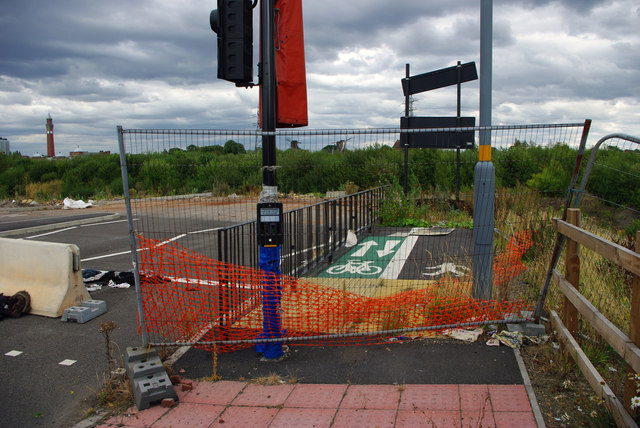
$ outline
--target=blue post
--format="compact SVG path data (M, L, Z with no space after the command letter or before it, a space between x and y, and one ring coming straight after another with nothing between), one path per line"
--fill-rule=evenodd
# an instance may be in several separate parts
M281 299L282 287L280 281L280 262L281 246L260 246L260 267L265 273L262 295L263 299L263 332L260 337L270 339L282 337L281 312ZM281 342L267 342L256 345L256 352L263 354L263 358L267 360L276 360L284 355L283 347Z

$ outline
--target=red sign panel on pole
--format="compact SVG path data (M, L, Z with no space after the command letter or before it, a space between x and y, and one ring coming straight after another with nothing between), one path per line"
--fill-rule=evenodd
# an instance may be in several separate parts
M304 46L302 0L276 0L275 46L277 90L276 127L299 127L308 125L306 78Z

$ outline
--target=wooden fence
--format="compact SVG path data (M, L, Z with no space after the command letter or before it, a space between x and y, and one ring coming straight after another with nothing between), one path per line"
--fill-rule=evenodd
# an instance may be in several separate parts
M636 237L635 252L599 237L580 228L580 209L569 209L566 221L554 220L554 228L567 239L564 277L556 268L553 273L553 280L559 287L564 296L562 320L555 311L551 311L551 320L561 342L576 362L595 392L603 401L618 426L638 427L629 412L631 399L636 393L636 382L632 375L640 373L640 291L640 231ZM579 291L580 285L580 263L579 250L580 246L592 251L623 268L633 273L630 324L629 328L630 336L626 335L593 306ZM578 313L582 315L584 321L590 324L628 364L628 378L625 385L624 405L616 396L590 361L575 339L578 329Z

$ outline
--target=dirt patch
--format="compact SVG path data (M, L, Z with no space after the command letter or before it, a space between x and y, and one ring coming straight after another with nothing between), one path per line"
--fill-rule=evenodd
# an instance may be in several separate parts
M521 354L528 372L535 395L547 427L616 427L613 419L571 358L565 355L560 347L556 338L552 336L548 342L542 345L529 345L521 347ZM600 374L606 379L607 383L621 399L623 392L625 376L624 364L617 358L613 358L598 365Z

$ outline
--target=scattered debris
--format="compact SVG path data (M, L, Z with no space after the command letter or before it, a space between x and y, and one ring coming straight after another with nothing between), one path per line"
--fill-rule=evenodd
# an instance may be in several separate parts
M83 200L74 200L68 197L63 200L63 209L82 209L87 208L93 206L93 205L95 201L91 200L85 203Z
M358 243L358 239L354 231L349 229L347 232L345 247L349 248L354 246Z
M11 296L6 296L0 292L0 320L8 316L8 317L17 318L26 313L30 312L31 308L30 304L31 298L28 292L23 290L18 292Z
M89 292L100 290L104 286L115 288L128 288L135 283L133 271L122 272L108 271L100 271L92 269L83 269L82 274L85 286Z
M471 343L477 341L480 335L482 335L484 331L482 328L479 327L472 330L468 329L456 328L443 331L442 335L448 336L455 339L460 340Z
M498 340L502 344L508 346L513 349L519 348L523 342L523 337L522 333L518 332L510 332L505 330L498 333L494 333L491 337Z
M175 404L175 399L173 398L163 398L161 402L161 407L166 408L170 408L174 406Z

